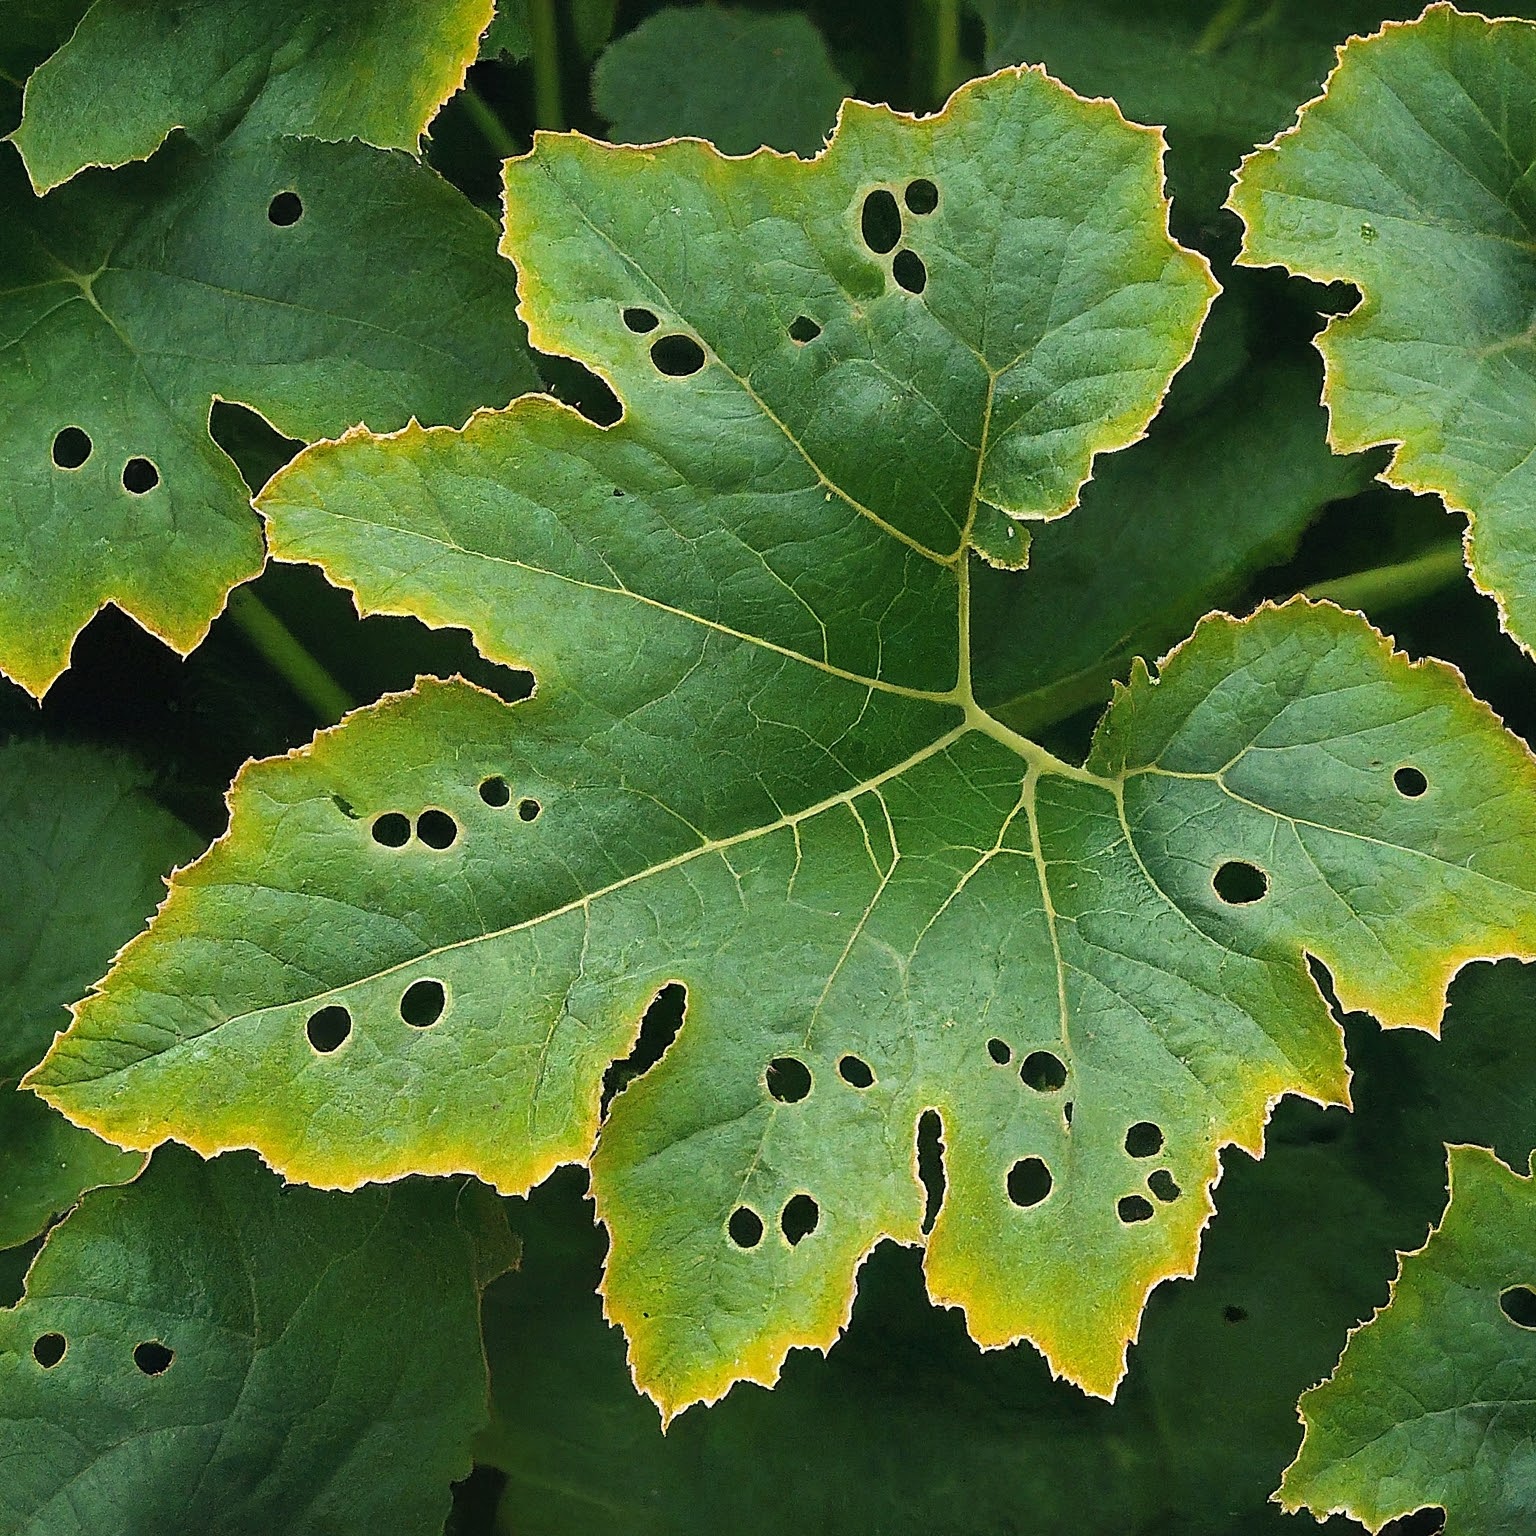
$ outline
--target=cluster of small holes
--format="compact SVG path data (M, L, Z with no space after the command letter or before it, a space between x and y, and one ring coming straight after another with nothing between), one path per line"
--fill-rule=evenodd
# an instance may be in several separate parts
M339 1048L350 1035L352 1024L351 1014L345 1006L338 1004L328 1004L310 1015L306 1024L306 1035L312 1047L321 1054L328 1054Z
M1500 1310L1510 1322L1521 1328L1536 1330L1536 1292L1530 1287L1522 1285L1506 1288L1499 1297Z
M892 255L891 272L894 281L907 292L916 295L925 291L928 270L919 255L908 247L899 248L903 232L902 210L893 193L886 188L876 188L865 197L860 214L860 235L866 247L877 256ZM908 211L919 217L925 217L934 212L940 202L937 185L926 178L918 178L907 184L902 199Z
M301 219L304 213L304 205L299 195L291 189L277 193L270 201L267 210L267 216L271 224L280 228L291 227Z
M428 808L417 816L414 829L416 838L426 846L437 851L445 850L457 840L460 828L457 822L449 813L437 808ZM403 847L411 840L412 824L408 817L398 812L386 812L374 818L369 830L373 841L383 847L394 849Z
M1268 875L1254 863L1243 860L1228 860L1215 871L1212 883L1217 896L1227 905L1249 905L1261 900L1268 892Z
M402 995L399 1008L402 1021L415 1028L424 1029L436 1024L442 1018L446 1005L446 992L441 980L422 978L411 983Z
M174 1351L162 1342L155 1340L147 1340L138 1344L133 1351L134 1363L142 1373L148 1376L159 1376L169 1368L174 1358Z
M1029 1208L1039 1204L1049 1195L1053 1184L1052 1176L1045 1161L1035 1155L1015 1162L1009 1171L1006 1182L1008 1197L1013 1204L1022 1208Z
M1411 765L1404 765L1395 770L1393 777L1394 785L1400 794L1407 798L1417 798L1423 795L1429 787L1427 778L1421 770Z

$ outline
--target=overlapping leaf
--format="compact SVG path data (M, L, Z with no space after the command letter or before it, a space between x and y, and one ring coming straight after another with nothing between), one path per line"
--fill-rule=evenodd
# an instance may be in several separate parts
M1530 172L1536 149L1536 25L1464 15L1444 4L1431 6L1419 21L1348 43L1322 97L1305 108L1296 126L1245 162L1230 202L1247 226L1242 261L1354 284L1364 295L1355 312L1330 322L1320 338L1333 443L1346 452L1386 441L1397 446L1385 479L1410 489L1437 492L1473 519L1466 552L1475 581L1496 598L1508 629L1528 650L1536 645L1536 258L1536 190Z
M469 1189L416 1182L343 1199L283 1186L247 1156L203 1163L169 1148L134 1185L95 1192L51 1235L29 1272L25 1299L0 1316L0 1523L19 1536L144 1536L213 1531L225 1536L371 1536L380 1530L425 1536L443 1529L451 1481L469 1473L469 1441L486 1417L486 1383L479 1324L479 1293L513 1258L500 1209Z
M971 688L971 581L978 556L1018 566L1028 521L1068 511L1096 453L1130 442L1145 426L1210 301L1209 275L1166 236L1155 136L1025 70L970 85L926 122L851 105L823 158L725 160L694 142L637 152L550 137L508 171L508 234L534 339L602 370L626 408L606 431L539 397L449 431L355 436L305 453L262 498L279 554L319 562L371 609L468 626L485 655L535 671L535 698L511 707L463 685L424 683L237 782L231 835L195 867L31 1081L66 1112L128 1144L255 1145L289 1176L346 1186L407 1171L475 1170L510 1191L588 1156L611 1246L604 1292L640 1383L670 1413L744 1378L772 1382L790 1346L829 1343L847 1318L860 1259L884 1237L925 1245L927 1285L987 1345L1031 1338L1059 1372L1103 1395L1115 1389L1149 1289L1192 1268L1223 1144L1259 1149L1269 1106L1286 1091L1344 1099L1343 1047L1303 956L1328 964L1345 1004L1433 1028L1451 975L1467 958L1536 948L1536 765L1444 667L1408 664L1358 618L1303 604L1203 624L1154 679L1141 667L1110 709L1085 768L1058 761L984 713ZM656 990L685 984L688 1013L675 1043L599 1120L600 1085ZM946 1193L930 1232L912 1142L927 1110L943 1120Z
M1301 1398L1306 1439L1277 1496L1288 1510L1345 1511L1375 1531L1397 1516L1431 1505L1446 1509L1448 1536L1522 1536L1536 1519L1536 1474L1530 1461L1536 1422L1536 1197L1529 1177L1518 1176L1483 1148L1455 1145L1449 1149L1451 1197L1443 1219L1424 1247L1405 1256L1389 1304L1351 1338L1333 1377Z

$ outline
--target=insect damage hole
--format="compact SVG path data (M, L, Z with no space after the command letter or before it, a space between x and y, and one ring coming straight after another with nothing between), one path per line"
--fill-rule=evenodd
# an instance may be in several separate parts
M1181 1189L1167 1169L1157 1169L1149 1176L1147 1182L1149 1188L1159 1201L1170 1204L1181 1196Z
M931 1232L944 1201L947 1181L944 1163L943 1124L937 1110L927 1109L919 1118L916 1137L916 1161L918 1178L925 1193L924 1210L920 1230L925 1234Z
M1123 1224L1130 1225L1150 1220L1154 1213L1154 1208L1149 1200L1140 1195L1130 1195L1119 1199L1117 1206L1117 1212L1119 1219Z
M926 286L927 276L926 268L920 257L907 248L897 254L892 265L892 274L898 285L908 292L915 295L922 293Z
M32 1347L32 1354L37 1364L44 1370L52 1369L64 1358L67 1348L67 1341L64 1335L56 1332L49 1332L43 1334L36 1339Z
M939 199L939 189L934 182L926 178L918 178L908 183L904 193L904 200L908 209L913 213L923 217L930 214L937 208Z
M846 1054L838 1060L837 1068L840 1076L853 1087L860 1090L869 1088L875 1081L875 1075L869 1065L860 1057L850 1054Z
M1006 1065L1012 1060L1012 1051L1010 1046L1000 1038L994 1037L987 1041L987 1051L990 1058L996 1065Z
M732 1242L740 1249L753 1249L760 1243L764 1232L764 1224L759 1215L748 1206L742 1205L733 1210L727 1224L727 1232Z
M771 1060L765 1072L765 1082L769 1093L777 1101L783 1103L795 1103L801 1101L810 1093L813 1081L811 1073L804 1063L796 1058L785 1056Z
M1006 1185L1010 1201L1018 1207L1029 1208L1039 1204L1051 1191L1053 1184L1052 1176L1046 1163L1036 1155L1014 1162L1007 1176Z
M510 802L511 792L507 780L497 774L483 779L478 786L478 793L483 803L492 808L503 808Z
M277 194L270 200L267 211L267 217L272 225L282 228L290 227L298 222L304 214L304 205L300 196L292 190L286 190Z
M542 808L541 804L538 800L531 798L524 798L519 802L518 809L519 819L526 823L534 820L540 815Z
M328 1054L336 1050L348 1037L351 1031L352 1023L350 1012L344 1005L330 1004L310 1015L306 1024L306 1035L312 1047L321 1054Z
M452 816L439 809L432 808L424 811L418 816L416 823L416 834L422 843L435 850L441 851L451 846L458 836L459 828Z
M658 371L669 377L687 377L698 373L704 366L705 354L701 345L692 337L682 334L670 334L657 340L650 348L651 359Z
M789 324L788 332L792 340L799 344L804 345L816 339L822 332L822 326L806 315L800 315Z
M1142 1121L1134 1124L1127 1130L1124 1141L1124 1146L1127 1153L1134 1158L1146 1158L1154 1156L1161 1150L1164 1144L1164 1135L1160 1127L1152 1122Z
M401 848L409 841L411 830L409 819L403 814L396 812L389 812L379 816L372 822L370 830L372 839L381 846L393 849Z
M143 495L154 489L160 482L160 476L157 468L150 460L141 456L134 456L125 463L121 478L124 489L132 495Z
M787 1202L780 1215L780 1228L785 1238L792 1247L814 1232L819 1222L820 1210L817 1201L807 1193L798 1193Z
M65 426L54 438L51 450L52 463L59 468L67 470L78 469L88 460L93 450L92 440L84 430L74 426Z
M403 994L399 1006L400 1015L405 1023L415 1028L422 1029L432 1026L440 1020L446 1007L446 992L442 983L436 979L424 978L413 981Z
M1526 1285L1508 1287L1500 1294L1499 1305L1505 1317L1517 1326L1529 1330L1536 1330L1536 1292Z
M645 307L625 307L622 312L623 323L632 332L638 334L646 334L656 329L660 321L654 312Z
M1247 905L1261 900L1268 891L1268 876L1257 866L1244 860L1229 860L1221 865L1214 874L1212 883L1217 896L1225 903L1231 905Z
M1067 1076L1066 1065L1050 1051L1037 1051L1029 1054L1022 1064L1020 1071L1021 1080L1034 1091L1047 1093L1057 1091L1064 1086Z
M149 1340L138 1343L133 1352L134 1363L142 1373L148 1376L159 1376L169 1368L174 1359L174 1351L159 1340Z
M687 990L680 982L670 982L657 992L643 1015L636 1041L627 1057L612 1062L604 1074L600 1098L600 1115L605 1119L614 1096L657 1064L675 1039L683 1023L687 1004Z
M1393 777L1394 784L1399 793L1408 798L1416 798L1424 794L1428 787L1428 780L1421 770L1410 765L1404 765L1395 771Z
M901 217L899 208L891 191L882 188L873 191L865 198L861 212L860 229L863 242L872 253L883 255L894 249L901 236Z

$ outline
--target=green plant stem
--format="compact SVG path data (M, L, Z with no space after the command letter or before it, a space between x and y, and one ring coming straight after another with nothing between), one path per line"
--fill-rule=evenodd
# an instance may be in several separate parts
M462 92L463 105L469 117L498 159L505 160L520 153L519 146L498 115L474 86L466 82Z
M237 588L230 596L228 612L247 640L262 657L314 711L323 724L333 724L355 707L355 703L326 670L304 647L280 619L248 588Z
M558 131L566 127L561 98L560 67L558 31L553 0L528 0L528 11L532 45L536 123L539 128Z
M932 85L935 105L942 105L959 82L962 74L960 59L960 25L959 0L937 0L934 39L934 69Z
M1308 588L1303 595L1316 599L1325 599L1343 607L1369 611L1391 608L1414 602L1461 580L1465 574L1462 546L1458 543L1438 547L1411 559L1362 571Z

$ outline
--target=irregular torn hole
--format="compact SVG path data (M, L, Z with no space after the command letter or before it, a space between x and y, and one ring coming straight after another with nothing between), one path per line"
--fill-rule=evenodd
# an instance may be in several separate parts
M1147 1221L1154 1215L1154 1208L1149 1200L1140 1195L1129 1195L1120 1199L1117 1205L1117 1213L1121 1222L1128 1225Z
M671 982L659 990L645 1011L637 1038L628 1056L611 1063L604 1075L600 1100L600 1113L604 1118L614 1097L658 1062L675 1039L684 1019L687 1000L686 988L679 982Z
M907 184L904 194L904 201L911 212L920 216L926 216L936 209L939 199L939 190L934 182L926 178L917 178Z
M505 807L509 803L511 792L506 780L501 775L493 775L481 781L478 787L479 796L486 805L495 808Z
M148 1340L137 1345L133 1352L134 1363L142 1373L149 1376L157 1376L163 1374L172 1364L174 1357L174 1351L158 1340Z
M310 1016L306 1024L306 1034L312 1047L319 1053L327 1054L337 1049L348 1037L351 1031L352 1023L350 1012L344 1005L332 1004L321 1008Z
M623 308L622 317L625 326L632 332L638 334L646 334L656 329L659 323L657 315L652 311L643 307L636 306Z
M1180 1197L1182 1191L1167 1169L1157 1169L1147 1179L1148 1186L1160 1202L1171 1203Z
M1406 764L1395 771L1393 777L1395 788L1406 798L1416 798L1427 792L1428 784L1426 776L1417 768Z
M761 1240L764 1230L762 1219L749 1206L740 1206L733 1211L727 1225L729 1237L736 1246L743 1249L754 1249Z
M1006 1185L1010 1201L1023 1209L1038 1205L1050 1193L1053 1183L1052 1176L1046 1163L1036 1155L1014 1162L1007 1176Z
M1508 1288L1501 1293L1499 1299L1500 1308L1509 1321L1524 1329L1536 1329L1536 1292L1529 1287L1521 1285Z
M122 483L125 490L134 495L145 495L159 484L160 476L157 468L150 460L141 456L135 456L126 461L122 474Z
M919 1118L916 1136L916 1150L917 1172L925 1193L925 1207L920 1230L926 1235L932 1230L944 1200L946 1178L944 1166L942 1121L937 1111L928 1108Z
M1395 1519L1382 1526L1378 1536L1443 1536L1447 1518L1445 1509L1438 1507L1426 1507Z
M922 293L926 286L927 274L925 265L915 252L905 248L897 254L892 265L892 274L898 285L908 292L915 295Z
M784 1236L791 1246L795 1246L807 1236L814 1232L819 1222L819 1205L810 1194L800 1193L792 1197L786 1204L780 1216L780 1226Z
M782 1103L795 1103L801 1101L810 1093L813 1081L812 1075L806 1065L797 1058L785 1056L776 1058L769 1063L765 1073L765 1081L768 1091L775 1100Z
M1020 1071L1021 1080L1030 1088L1039 1092L1055 1092L1064 1086L1067 1075L1066 1065L1053 1053L1041 1050L1030 1053L1023 1062Z
M688 377L700 371L705 364L705 354L700 344L692 337L682 334L670 334L657 340L650 348L650 356L658 371L669 377Z
M1074 1105L1073 1101L1069 1100L1063 1103L1062 1110L1064 1126L1070 1130L1073 1121Z
M1146 1158L1156 1155L1164 1146L1164 1136L1161 1128L1152 1122L1142 1121L1134 1124L1127 1130L1124 1142L1126 1153L1135 1158Z
M524 798L518 803L518 818L524 822L530 822L536 819L541 812L542 807L540 802L536 799L530 798Z
M267 216L271 224L278 227L289 227L297 223L304 213L304 205L299 195L290 189L275 195L268 204Z
M790 324L788 329L791 340L803 345L816 339L822 332L822 328L816 321L805 315L799 315Z
M873 1071L863 1059L853 1054L846 1054L839 1059L838 1066L839 1075L852 1086L858 1089L866 1089L874 1084L875 1078Z
M56 1332L49 1332L43 1334L36 1339L32 1347L32 1353L37 1364L45 1370L53 1368L63 1359L67 1349L67 1341L64 1335Z
M441 851L452 845L459 833L458 823L449 814L439 809L432 808L424 811L418 816L416 823L416 836L428 847Z
M1000 1038L994 1037L987 1041L987 1051L992 1061L999 1065L1006 1065L1011 1061L1012 1055L1011 1047Z
M444 1013L446 1002L446 993L443 984L436 979L422 978L411 983L402 996L399 1007L401 1017L405 1023L416 1028L427 1028L437 1023Z
M863 203L860 224L862 240L872 253L884 255L894 249L901 237L901 214L895 199L889 190L881 188L869 193Z
M623 414L623 408L617 396L604 379L575 359L550 355L540 355L539 369L551 394L597 425L606 427L615 424Z
M1212 882L1215 892L1224 903L1231 905L1253 904L1263 898L1268 891L1268 876L1257 866L1245 860L1228 860L1217 869Z
M89 458L93 449L92 440L84 430L74 426L67 426L58 432L52 443L51 455L53 463L61 469L72 470L81 467Z
M406 816L397 812L389 812L376 817L371 825L370 832L373 840L382 846L394 849L403 847L410 838L410 822Z

